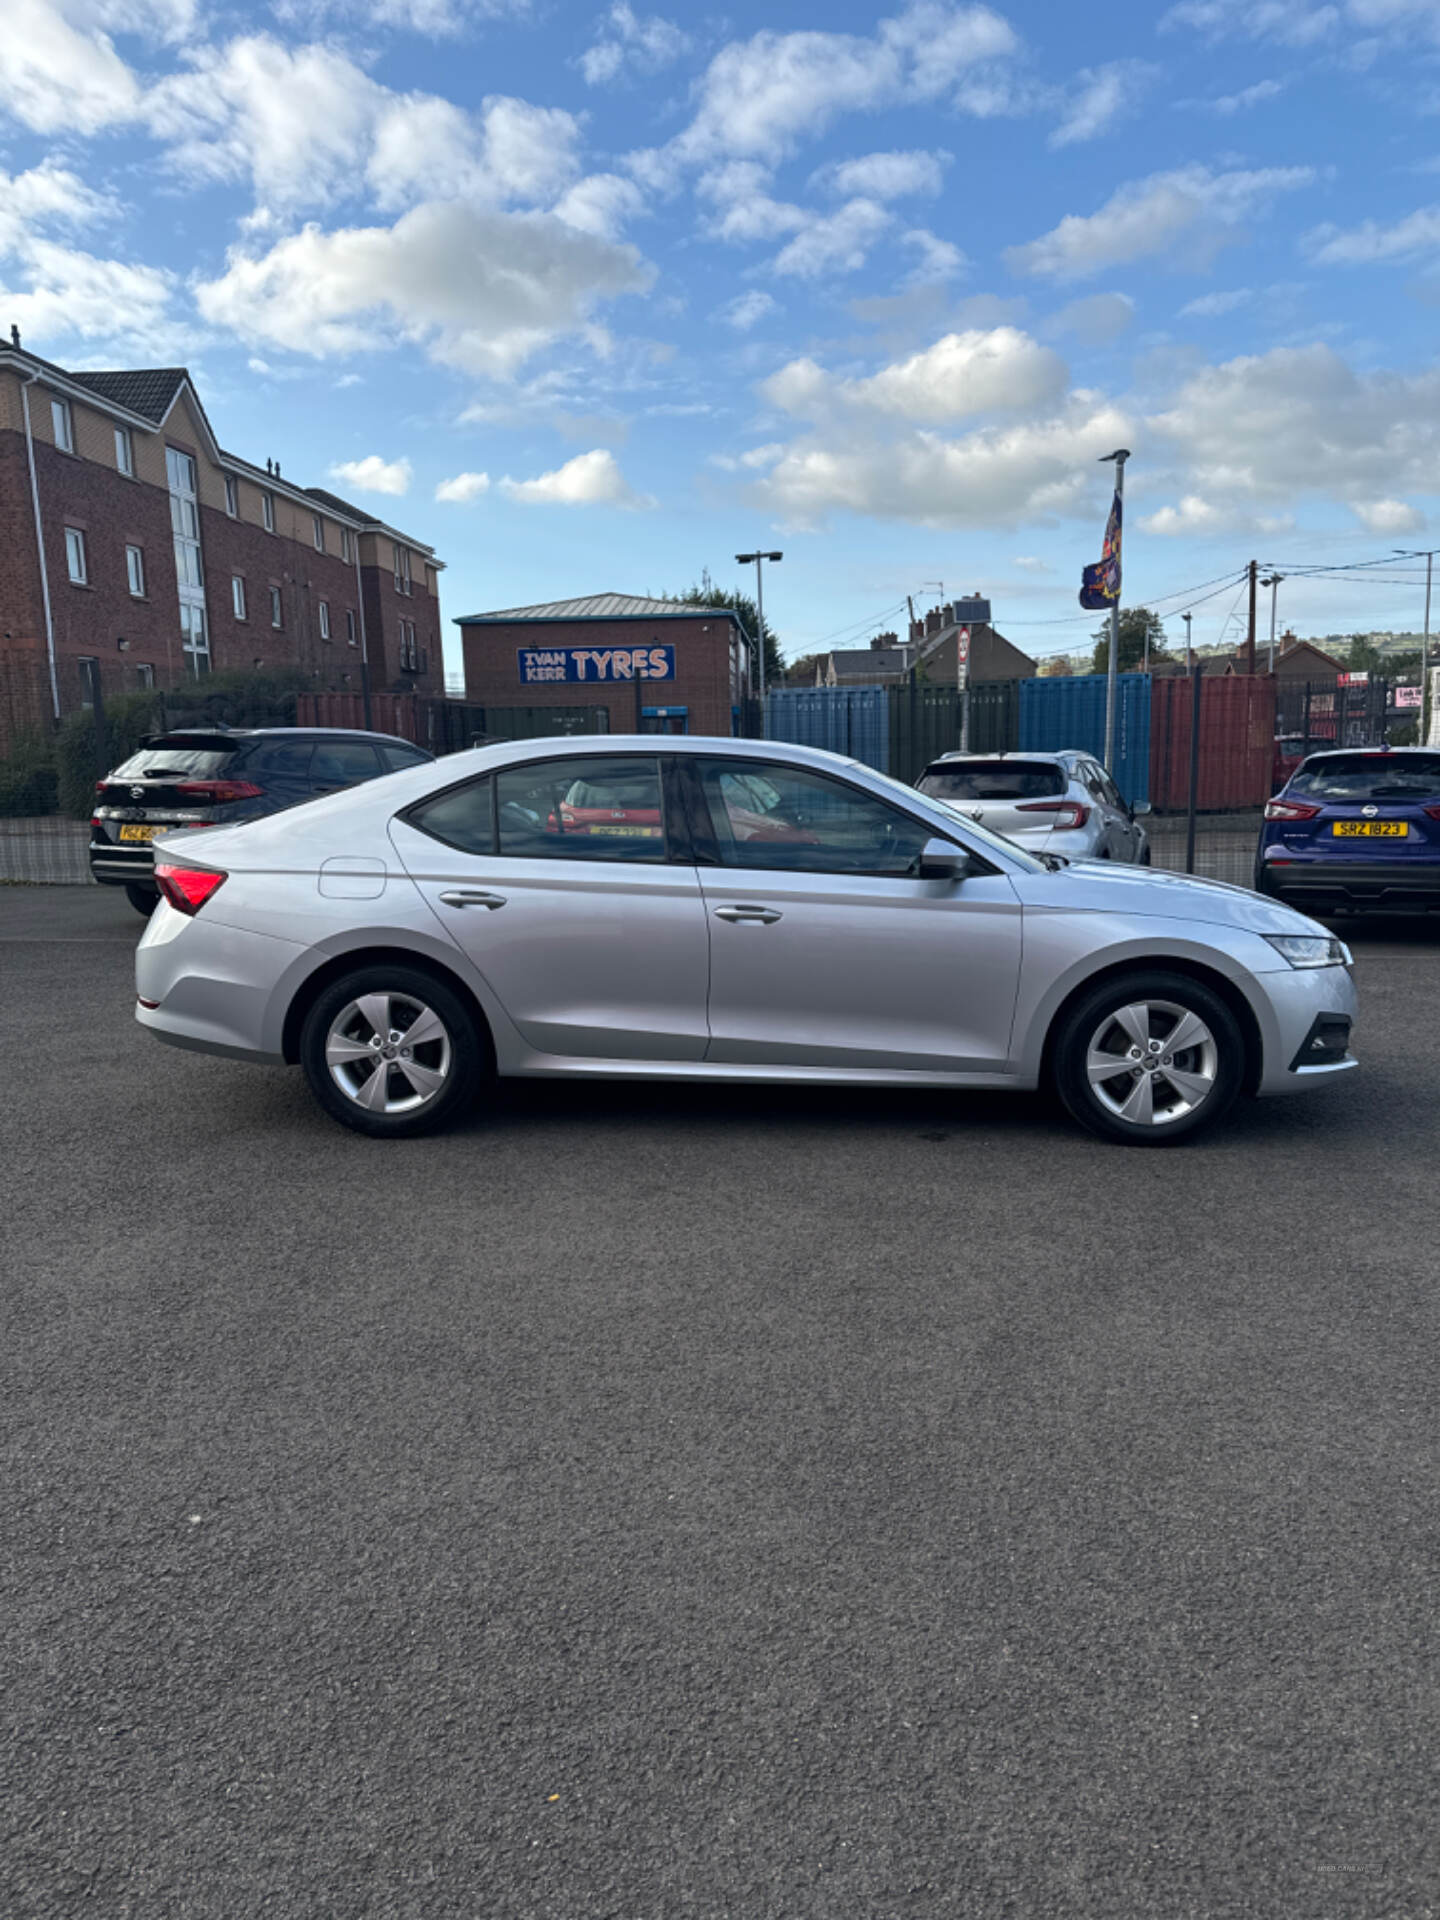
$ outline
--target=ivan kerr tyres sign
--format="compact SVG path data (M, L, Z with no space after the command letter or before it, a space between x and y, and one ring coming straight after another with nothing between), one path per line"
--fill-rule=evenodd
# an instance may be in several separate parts
M636 680L673 680L675 676L675 648L667 644L637 647L605 648L595 647L518 650L519 677L522 684L631 681Z

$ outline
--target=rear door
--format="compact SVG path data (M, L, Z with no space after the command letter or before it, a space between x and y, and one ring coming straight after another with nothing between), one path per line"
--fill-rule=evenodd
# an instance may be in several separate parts
M422 802L391 822L391 836L403 863L445 928L464 949L526 1042L541 1053L568 1057L685 1062L704 1058L709 954L705 906L685 832L684 813L656 755L569 755L529 760Z

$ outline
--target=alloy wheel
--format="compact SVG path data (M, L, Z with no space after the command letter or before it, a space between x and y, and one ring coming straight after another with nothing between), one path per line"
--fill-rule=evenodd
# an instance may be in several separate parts
M1132 1125L1162 1127L1196 1111L1213 1092L1219 1067L1219 1050L1211 1030L1196 1013L1173 1001L1146 998L1108 1012L1093 1031L1086 1053L1086 1073L1093 1096L1109 1114Z
M330 1024L323 1051L332 1081L347 1099L372 1114L414 1114L437 1099L448 1083L454 1054L448 1030L436 1011L411 995L371 991L346 1004Z

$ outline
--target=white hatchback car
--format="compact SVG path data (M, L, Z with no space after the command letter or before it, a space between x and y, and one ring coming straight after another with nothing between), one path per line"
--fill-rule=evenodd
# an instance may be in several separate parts
M1129 807L1107 772L1092 756L1078 750L1021 751L986 754L951 752L931 763L916 782L916 789L966 812L969 817L1036 853L1053 852L1070 859L1104 859L1149 866L1148 836L1137 817L1150 812L1148 802Z
M777 742L640 737L512 742L456 755L245 824L161 841L155 871L163 897L136 952L137 1018L165 1042L257 1063L302 1065L318 1101L340 1122L377 1136L413 1133L461 1112L496 1074L1017 1089L1053 1084L1080 1121L1109 1138L1151 1145L1180 1139L1221 1116L1238 1095L1314 1088L1347 1069L1355 996L1345 947L1301 913L1242 889L1124 866L1038 858L954 809L849 759Z

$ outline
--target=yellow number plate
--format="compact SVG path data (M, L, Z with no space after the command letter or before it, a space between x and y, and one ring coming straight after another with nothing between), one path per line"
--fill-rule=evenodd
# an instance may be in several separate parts
M1391 837L1406 838L1408 831L1406 823L1402 821L1335 821L1333 825L1333 836L1338 837Z
M609 825L599 824L589 826L588 832L592 835L602 835L628 837L660 837L660 831L658 827L639 825Z
M155 835L164 833L174 830L172 822L155 825L121 825L118 838L123 842L147 842L153 839Z

